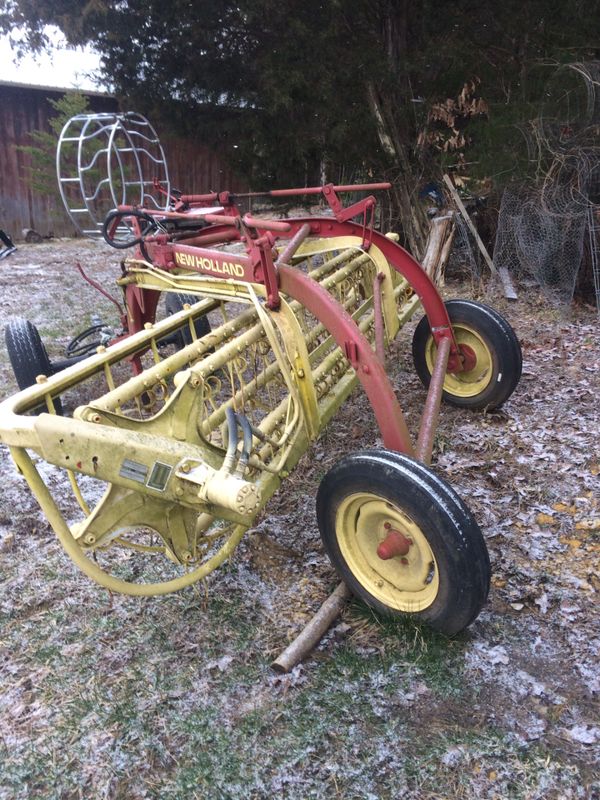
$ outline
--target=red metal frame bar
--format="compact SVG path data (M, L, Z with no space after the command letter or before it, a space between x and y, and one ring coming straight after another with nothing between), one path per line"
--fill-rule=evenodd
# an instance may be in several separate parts
M336 193L349 193L361 191L366 191L389 190L393 184L387 182L378 183L347 185L338 185L328 184L324 186L269 190L266 194L273 197L300 196L303 195L326 194L325 190L332 190Z
M385 367L385 336L382 303L381 287L382 283L385 279L385 275L379 271L375 277L373 283L374 324L375 328L375 336L376 352L383 366Z
M385 446L414 457L414 450L409 432L400 406L382 364L366 338L360 331L350 315L319 283L300 271L288 266L282 265L279 269L280 289L288 296L298 301L325 326L350 361L365 392L373 408L378 426Z

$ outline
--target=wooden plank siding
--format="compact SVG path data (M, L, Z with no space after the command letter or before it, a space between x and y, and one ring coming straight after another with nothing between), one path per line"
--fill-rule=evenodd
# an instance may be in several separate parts
M48 121L55 113L48 99L56 100L64 94L65 90L9 83L0 81L0 228L4 230L16 241L22 238L22 229L32 228L44 236L73 236L78 235L63 208L59 195L49 196L33 192L28 185L26 179L29 156L19 150L19 146L32 144L28 134L36 130L50 131ZM172 186L189 193L201 193L214 190L247 191L247 184L237 176L222 157L199 142L160 136L169 168ZM115 112L119 110L118 102L113 96L84 92L93 112ZM151 120L154 126L160 134L160 121Z

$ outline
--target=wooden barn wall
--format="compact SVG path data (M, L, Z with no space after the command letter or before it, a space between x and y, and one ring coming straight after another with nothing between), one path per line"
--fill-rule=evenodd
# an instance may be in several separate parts
M220 157L201 143L190 140L177 139L161 134L159 125L154 125L159 134L169 168L170 177L172 186L186 193L195 194L227 190L234 192L243 192L248 191L248 184L237 176L231 168L227 165L226 160Z
M23 229L32 228L44 236L73 236L77 233L64 210L59 196L46 196L32 191L27 184L26 178L29 156L19 150L18 146L31 144L29 134L36 130L50 130L48 121L55 113L48 99L57 100L64 92L31 87L0 85L0 227L17 241L21 238ZM236 176L223 159L200 143L161 136L173 186L189 193L200 193L216 190L244 191L248 186ZM119 110L115 98L89 95L89 105L94 112L107 112ZM160 125L153 119L153 124L160 134Z

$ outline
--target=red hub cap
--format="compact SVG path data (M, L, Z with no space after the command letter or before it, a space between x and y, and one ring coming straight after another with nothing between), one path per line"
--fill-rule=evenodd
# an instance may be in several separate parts
M463 372L469 372L475 368L477 361L477 357L475 351L468 345L460 342L459 347L463 362L462 369Z
M386 537L377 548L377 555L383 560L388 560L396 556L406 556L413 542L398 530L392 528L390 523L385 523L384 528L389 531Z

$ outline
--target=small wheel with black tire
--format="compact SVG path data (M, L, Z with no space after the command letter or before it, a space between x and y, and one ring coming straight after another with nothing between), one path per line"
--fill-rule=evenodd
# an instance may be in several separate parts
M522 367L522 356L520 344L512 327L497 311L483 304L466 300L452 300L445 303L457 343L465 361L465 369L460 372L448 372L444 381L442 396L445 402L458 407L473 409L493 409L499 407L511 396L520 379ZM413 360L417 374L424 386L428 387L433 369L437 350L432 334L428 318L423 316L415 330L412 345Z
M324 546L337 572L354 594L376 610L386 615L408 615L449 636L454 635L468 626L478 615L487 598L490 580L489 555L481 532L471 512L450 486L424 465L400 453L379 449L349 455L336 464L321 481L317 496L317 519Z
M36 326L28 320L22 319L16 319L7 324L5 328L5 341L9 358L19 389L25 389L36 384L37 377L41 375L50 376L55 372L52 366L45 347ZM58 414L62 414L62 407L59 399L54 399L55 410ZM45 406L35 408L36 414L46 410Z
M199 298L190 294L169 292L166 297L165 302L165 309L167 316L177 313L183 309L185 305L193 305L199 301ZM174 343L177 349L181 349L192 342L192 334L187 325L161 341L161 345ZM199 338L211 332L211 327L207 316L203 315L194 321L194 328L196 333L196 337Z

